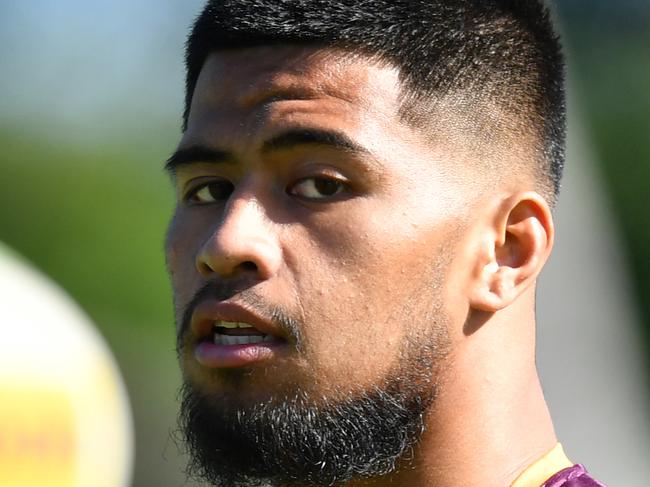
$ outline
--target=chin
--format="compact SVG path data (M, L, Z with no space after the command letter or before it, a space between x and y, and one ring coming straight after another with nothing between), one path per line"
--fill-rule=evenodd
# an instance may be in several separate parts
M282 370L240 369L220 370L197 382L187 381L182 388L182 403L179 422L191 461L187 470L191 476L217 486L252 486L259 485L298 486L335 486L354 480L388 475L411 454L425 428L425 418L437 395L436 371L431 366L440 352L434 347L420 346L409 350L402 363L381 380L351 394L349 387L333 386L326 392L314 390L314 381L283 377Z
M434 397L419 391L402 391L392 385L387 390L373 388L356 396L336 401L324 397L314 398L302 391L255 400L246 400L226 394L205 394L186 384L183 390L183 402L180 421L191 459L189 471L193 476L217 485L292 485L299 486L337 485L355 479L390 474L397 464L415 445L424 429L424 416Z

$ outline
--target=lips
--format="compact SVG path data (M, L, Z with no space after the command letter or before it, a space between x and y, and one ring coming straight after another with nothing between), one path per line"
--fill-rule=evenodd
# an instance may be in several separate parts
M287 347L288 341L283 335L283 331L271 321L247 307L236 303L224 301L206 300L199 304L193 312L189 331L191 335L190 343L194 345L194 357L202 365L209 368L227 368L240 367L275 358Z

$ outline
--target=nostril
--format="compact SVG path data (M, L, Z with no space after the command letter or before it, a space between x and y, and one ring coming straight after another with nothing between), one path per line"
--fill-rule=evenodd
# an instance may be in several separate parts
M204 276L209 276L213 271L211 267L206 263L204 262L200 262L197 267L198 267L199 273Z
M238 267L243 271L255 272L259 271L257 266L254 262L250 261L246 261L241 263Z

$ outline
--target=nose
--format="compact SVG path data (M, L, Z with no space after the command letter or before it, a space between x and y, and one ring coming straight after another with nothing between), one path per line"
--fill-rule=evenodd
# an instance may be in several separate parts
M264 280L268 279L277 273L281 263L281 250L275 225L267 216L265 212L256 199L242 196L238 197L232 196L226 207L221 220L203 244L196 257L196 266L199 273L206 278L216 275L222 278L233 278L245 273L254 274L257 279Z

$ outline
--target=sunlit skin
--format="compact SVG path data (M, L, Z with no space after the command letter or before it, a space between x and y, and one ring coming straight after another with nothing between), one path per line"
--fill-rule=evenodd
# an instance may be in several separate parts
M548 204L537 194L534 179L522 173L491 179L475 162L478 154L464 149L458 123L436 123L436 136L402 121L398 114L401 89L398 69L357 55L353 60L336 50L287 46L214 52L204 64L192 101L187 129L180 142L177 163L171 167L178 201L166 244L179 325L188 304L208 281L236 281L270 307L279 308L298 323L304 343L299 351L292 343L279 341L272 347L251 347L235 360L207 359L199 343L197 317L185 333L181 361L184 376L205 392L224 392L241 402L284 394L300 387L316 398L349 395L380 383L399 361L405 340L434 337L448 353L434 365L441 391L427 419L428 428L417 448L412 466L389 477L365 481L362 485L453 486L507 486L522 469L554 446L555 437L534 365L534 283L552 248L553 227ZM486 151L502 163L520 167L526 146ZM227 301L236 316L251 304L235 295ZM305 134L340 134L331 143ZM214 308L224 304L204 304L207 322ZM208 160L209 151L221 153L220 160Z

